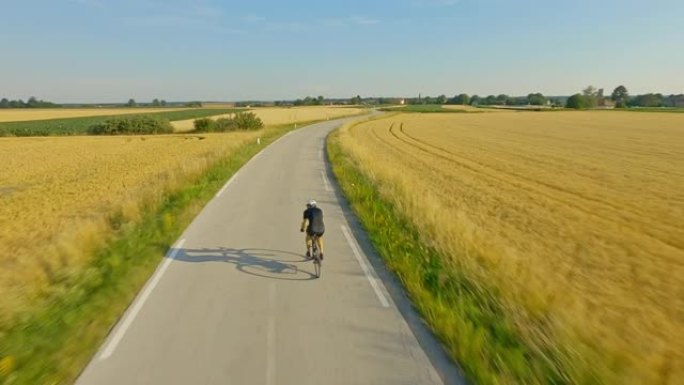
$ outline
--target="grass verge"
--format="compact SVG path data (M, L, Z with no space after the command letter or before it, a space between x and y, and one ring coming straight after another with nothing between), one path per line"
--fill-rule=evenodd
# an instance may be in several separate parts
M41 309L21 317L9 327L0 327L0 384L53 384L73 382L103 341L109 331L150 276L168 249L197 214L222 186L226 180L259 151L282 135L293 129L293 124L266 129L261 139L261 144L251 143L214 164L208 171L193 182L164 197L160 206L144 214L138 223L123 225L119 234L94 256L93 262L76 274L70 275L53 285Z
M144 115L171 121L178 121L205 117L226 114L244 110L245 109L219 109L213 108L209 109L192 109L175 111L147 113L143 110L134 114L99 116L45 120L14 122L0 122L0 136L46 136L69 135L86 135L89 127L96 124L100 124L109 119L122 117L126 117Z
M478 384L565 384L571 382L564 371L555 352L541 351L527 344L499 300L496 289L472 280L447 261L451 260L422 240L419 229L389 201L382 196L370 178L362 172L353 159L344 153L339 141L339 130L329 136L327 145L329 158L335 175L354 212L368 233L373 245L386 264L400 279L413 303L434 333L438 336L451 356L462 366L468 378Z

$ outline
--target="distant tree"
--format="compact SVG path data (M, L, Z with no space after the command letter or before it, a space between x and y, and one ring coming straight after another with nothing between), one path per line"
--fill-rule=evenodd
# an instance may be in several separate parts
M131 98L126 104L127 107L135 107L137 105L134 99Z
M504 94L501 94L497 95L493 104L500 105L507 105L510 98L508 95Z
M153 106L157 107L161 105L160 101L158 100L160 99L155 98L152 102L152 106Z
M435 104L440 104L438 105L446 104L447 100L447 99L446 95L442 94L435 98Z
M493 105L497 103L497 99L496 96L492 95L488 95L481 104L489 105Z
M167 106L167 104L166 100L161 99L163 100L160 101L160 105L163 106Z
M582 93L584 97L585 107L581 107L584 108L593 108L597 106L598 102L598 90L594 87L590 85L582 91Z
M316 99L314 104L319 105L323 105L324 103L324 97L322 96L318 96Z
M674 95L675 94L668 96L667 101L666 99L667 106L672 107L684 107L684 94Z
M358 95L353 97L350 100L350 104L354 105L358 105L361 104L361 100L362 100L360 96Z
M477 95L473 95L470 99L470 105L479 105L481 101L481 98Z
M6 98L2 98L0 101L0 108L9 108L10 104L9 100Z
M539 93L532 93L527 96L527 100L528 104L533 105L539 106L546 105L547 101L547 99L543 94Z
M566 106L566 108L579 109L583 109L588 108L588 103L585 95L581 94L577 94L573 95L567 99Z
M18 99L20 100L11 100L9 103L9 107L12 108L21 108L25 107L25 104L22 99Z
M651 93L647 93L649 94L638 95L633 99L629 102L633 106L646 107L661 107L665 105L665 99L662 94L658 93L657 94Z
M627 102L629 98L628 91L625 86L621 85L616 87L612 93L611 98L615 103L615 108L622 108L626 107Z
M602 88L600 88L597 93L597 105L602 107L605 106L605 102L604 89Z
M453 98L452 100L453 104L466 105L470 104L470 98L467 94L463 93L461 93Z

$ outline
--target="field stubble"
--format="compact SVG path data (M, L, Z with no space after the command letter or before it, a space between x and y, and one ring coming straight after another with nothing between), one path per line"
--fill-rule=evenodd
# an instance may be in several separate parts
M355 126L341 133L341 143L378 187L446 255L454 256L449 263L483 285L497 287L501 302L527 344L540 351L552 351L560 357L564 371L577 383L591 383L593 375L608 383L633 384L672 384L684 375L684 129L684 119L674 114L621 114L605 112L503 113L491 114L402 114Z

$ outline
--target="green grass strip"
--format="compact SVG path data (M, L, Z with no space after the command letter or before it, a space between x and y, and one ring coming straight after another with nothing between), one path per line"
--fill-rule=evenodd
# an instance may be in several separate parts
M79 273L68 277L51 288L51 297L45 300L46 305L34 314L26 314L7 330L0 330L0 384L51 384L72 383L105 339L109 331L150 276L168 250L199 212L232 175L259 151L279 137L293 129L293 124L264 130L260 145L251 142L215 164L194 182L166 196L160 207L153 212L145 213L140 222L126 228L93 258L93 262ZM305 125L299 122L298 127Z
M148 113L142 108L139 113L132 114L83 117L45 120L14 122L0 122L0 136L51 136L74 135L85 135L89 127L95 124L101 123L108 119L124 116L146 115L173 121L186 120L231 113L245 110L243 109L215 109L192 109L173 111L167 111Z
M455 267L446 263L449 258L421 241L420 230L391 203L381 195L368 177L362 173L354 160L344 153L339 143L339 130L329 136L327 145L329 158L335 175L354 212L367 232L373 245L390 270L400 279L413 303L432 330L442 342L451 356L462 366L467 377L475 384L565 384L570 382L560 369L560 365L551 352L539 352L526 345L497 299L497 291L479 282L474 282Z

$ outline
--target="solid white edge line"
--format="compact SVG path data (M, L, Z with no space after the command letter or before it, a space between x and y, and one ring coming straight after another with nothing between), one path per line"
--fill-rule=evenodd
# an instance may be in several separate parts
M117 327L115 332L109 340L103 351L99 356L100 361L105 360L110 357L120 342L146 301L149 296L160 280L166 270L181 249L186 240L182 238L172 249L172 250L165 260L157 269L150 280L148 281L143 290L136 299L132 307L127 312L121 323Z
M326 171L321 171L321 175L323 180L324 188L326 192L331 192L332 190L330 183L325 172Z
M217 198L221 196L229 186L229 185L233 183L234 181L238 176L243 167L247 165L248 164L245 164L232 176L215 196ZM268 147L269 146L267 146L258 153L251 159L246 163L248 163L258 158ZM292 130L272 143L270 144L274 144L286 137L292 133Z
M378 279L372 266L367 262L365 257L361 252L357 242L349 230L345 225L341 225L342 230L347 241L351 248L366 277L370 283L383 308L384 307L389 307L389 302L378 285Z
M240 173L240 171L238 171L231 177L221 189L215 196L216 197L220 197L229 186L229 185L233 183L233 181L237 178Z

